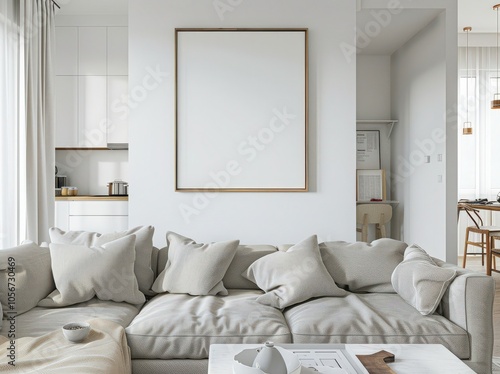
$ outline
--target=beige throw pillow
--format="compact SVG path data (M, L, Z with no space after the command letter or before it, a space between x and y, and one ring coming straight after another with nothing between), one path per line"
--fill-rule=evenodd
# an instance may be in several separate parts
M409 304L419 311L422 315L426 315L434 313L449 285L457 275L456 271L452 269L440 268L425 251L416 245L411 245L405 252L404 261L396 267L392 275L392 284L397 293Z
M180 293L194 295L228 295L227 289L224 286L222 280L229 266L235 255L239 242L239 240L211 243L207 244L199 243L175 233L167 232L168 254L168 259L165 268L157 278L152 287L152 290L159 293L165 292L174 293Z
M99 247L89 247L81 245L58 244L50 243L50 249L54 279L57 289L44 299L40 301L38 305L44 307L59 307L76 304L90 300L95 296L101 300L109 300L117 302L126 302L132 304L141 304L145 302L145 296L139 291L137 279L134 273L135 249L135 235L130 235L105 244Z
M39 301L45 297L56 288L55 287L51 270L51 259L49 249L41 247L33 243L28 243L13 248L0 250L0 302L6 317L9 311L15 311L18 315L27 312L37 305ZM9 288L13 286L15 289L13 295L9 295ZM9 304L9 296L14 297L10 300L14 304Z
M288 306L305 301L313 297L330 296L344 296L348 293L336 285L322 261L316 234L291 247L285 252L281 251L266 255L253 263L243 275L248 279L255 283L267 293L256 298L259 303L282 309Z
M154 273L152 269L151 262L153 244L154 226L139 226L126 231L101 234L96 232L76 231L71 231L65 232L57 228L50 228L49 233L52 243L63 244L82 245L88 247L94 246L99 247L104 244L129 235L136 235L135 249L136 253L136 258L134 266L134 270L141 292L147 295L153 295L150 289L154 280Z
M337 284L341 287L347 289L352 292L370 292L395 293L391 283L391 275L397 265L403 261L404 254L407 244L403 242L387 238L375 240L371 243L358 242L354 243L343 242L339 241L335 242L326 242L319 245L323 261L328 271Z

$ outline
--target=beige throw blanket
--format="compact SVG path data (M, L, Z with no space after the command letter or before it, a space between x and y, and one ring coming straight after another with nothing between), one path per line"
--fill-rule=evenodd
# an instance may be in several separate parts
M15 340L15 350L11 349L11 343L5 336L0 336L0 372L4 372L66 374L70 373L79 374L94 374L98 373L109 374L131 374L131 358L129 348L127 344L125 332L123 327L113 322L100 319L88 320L92 328L87 338L78 344L67 341L63 334L62 329L34 338L26 337ZM14 360L15 366L8 364Z

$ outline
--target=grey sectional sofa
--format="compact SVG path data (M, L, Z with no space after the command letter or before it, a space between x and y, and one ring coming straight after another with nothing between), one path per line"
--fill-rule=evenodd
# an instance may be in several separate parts
M229 292L228 296L195 296L165 293L152 296L144 305L134 306L129 304L93 299L84 303L61 308L44 308L37 306L17 317L17 336L38 336L58 328L66 322L94 318L106 318L114 321L126 328L127 338L131 351L134 374L172 373L200 374L207 373L209 346L215 343L260 343L269 340L279 343L403 343L442 344L478 373L491 373L493 342L492 313L495 281L490 277L469 271L435 259L438 267L456 270L457 275L449 285L435 313L423 315L394 291L390 281L393 270L403 259L406 244L388 239L381 239L371 244L325 243L320 244L321 255L326 267L338 285L349 291L347 296L314 298L281 310L256 302L257 297L264 293L253 283L241 275L255 260L281 250L286 250L289 246L274 247L269 245L249 246L240 245L223 281ZM168 248L153 251L152 266L157 273L164 268L168 255ZM6 335L6 326L4 322L0 334Z

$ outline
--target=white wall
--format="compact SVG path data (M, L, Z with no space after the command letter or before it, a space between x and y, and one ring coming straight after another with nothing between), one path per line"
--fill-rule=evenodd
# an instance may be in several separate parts
M456 47L456 43L450 46L447 34L451 16L444 11L435 20L392 55L392 115L400 121L393 133L392 144L393 198L400 201L394 219L393 229L401 224L402 229L401 236L408 244L417 243L432 255L456 263L456 156L456 126L447 126L447 113L451 102L456 101ZM449 232L455 232L455 237L450 240ZM450 212L450 201L453 201L454 210ZM425 156L430 156L430 163L425 162ZM450 55L455 57L455 61L450 61ZM453 88L452 77L455 83L455 92Z
M390 119L391 111L391 99L390 95L391 83L391 57L383 55L365 55L359 54L357 57L357 89L356 93L357 99L357 119L368 119L372 120L377 119L383 120Z
M497 43L497 35L493 33L475 33L473 28L469 35L469 47L496 47ZM465 33L461 32L458 36L458 47L465 47L467 44L467 37Z
M391 119L391 57L382 55L367 55L357 54L357 80L356 84L357 108L357 120L386 120ZM391 140L389 137L390 125L369 123L361 123L356 125L357 130L376 130L380 131L381 168L387 171L387 198L391 199L390 180L391 154Z
M353 43L356 20L356 2L349 0L257 0L238 2L203 0L150 0L146 7L143 1L129 0L129 87L134 101L134 93L147 93L136 97L130 119L130 146L129 151L131 191L130 200L130 225L151 224L156 227L155 245L165 245L165 231L172 230L201 241L211 241L234 238L240 239L242 243L294 243L316 232L322 240L355 240L355 137L356 93L356 57L346 58L339 47L341 43ZM310 193L220 193L215 196L174 191L174 118L174 31L176 27L228 28L233 27L309 27L309 169ZM189 207L197 212L187 219L179 212L182 207ZM144 91L144 80L152 77L158 84ZM216 4L225 4L226 12L217 14Z

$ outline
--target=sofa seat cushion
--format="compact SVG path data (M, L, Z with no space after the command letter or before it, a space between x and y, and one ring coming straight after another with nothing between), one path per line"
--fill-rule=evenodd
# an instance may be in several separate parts
M139 312L140 307L121 302L105 301L94 298L83 303L61 308L52 308L36 307L25 313L16 317L16 338L29 337L37 337L52 331L59 329L65 324L70 322L87 321L96 318L112 321L124 327L128 326L133 319ZM7 336L9 324L4 321L0 335Z
M159 294L149 301L126 329L128 342L132 353L132 358L139 359L206 359L208 356L210 344L262 343L269 340L279 343L291 343L291 337L289 329L281 312L275 308L258 303L255 299L263 293L256 290L230 290L228 296L191 296L184 294Z
M461 359L469 359L470 352L469 347L470 343L467 332L444 317L437 314L423 316L416 309L409 305L397 294L352 294L343 298L319 298L287 309L284 313L292 334L293 343L327 343L338 344L342 343L363 344L442 344Z

